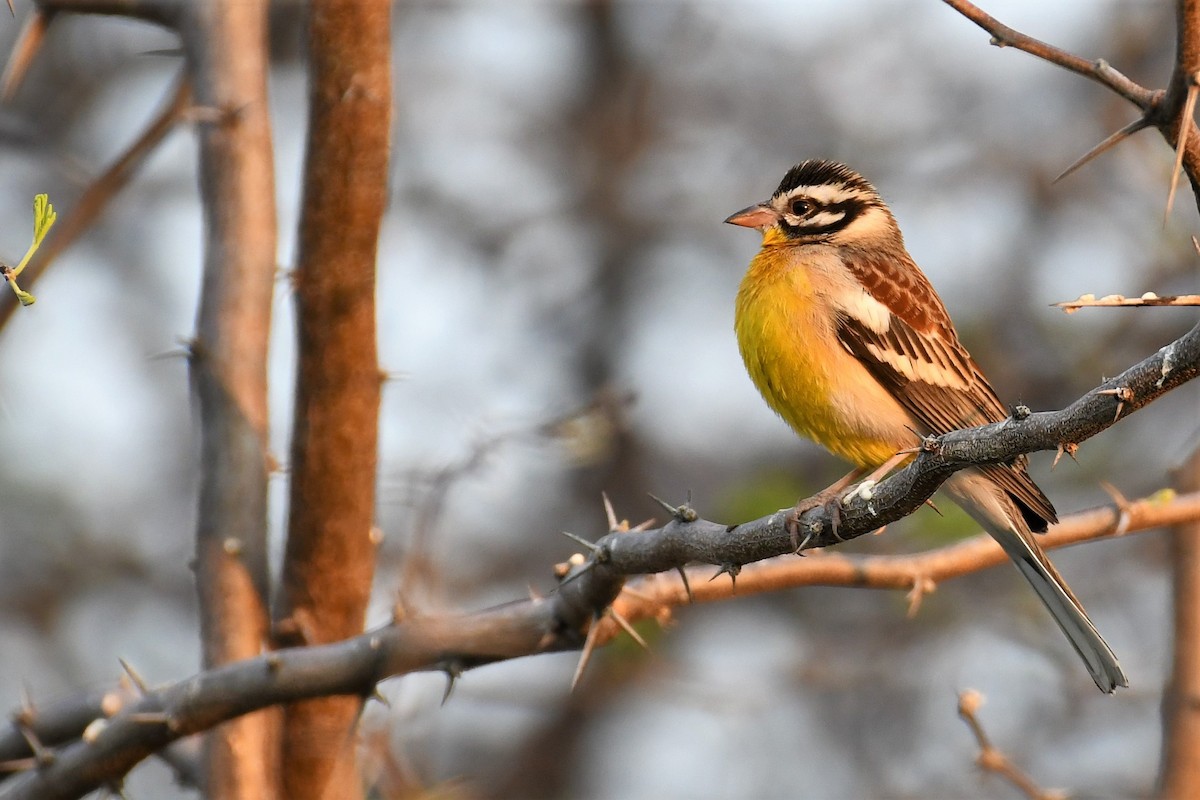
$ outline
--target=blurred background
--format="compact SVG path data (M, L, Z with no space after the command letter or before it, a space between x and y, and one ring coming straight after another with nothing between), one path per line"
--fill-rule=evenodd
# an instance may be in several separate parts
M551 589L551 567L576 549L559 530L593 538L605 530L601 491L634 523L661 513L645 494L692 501L706 518L735 523L789 505L842 475L847 466L791 433L761 402L741 367L732 330L733 298L758 236L720 223L729 213L768 196L791 163L814 156L844 160L876 184L1003 400L1057 409L1189 329L1194 310L1089 310L1068 317L1049 304L1082 295L1197 292L1196 205L1185 191L1162 223L1172 154L1156 132L1143 133L1059 184L1051 179L1136 112L1102 88L1013 50L991 48L984 33L939 2L413 1L394 7L395 128L390 201L379 258L380 359L391 375L382 406L378 517L384 540L370 625L385 624L398 594L415 611L469 610ZM813 588L683 610L670 630L650 629L652 656L620 641L597 656L577 692L568 691L575 654L526 659L469 672L443 708L441 675L405 677L382 686L392 706L371 705L364 727L369 774L381 797L448 797L705 798L1012 797L1012 789L974 768L975 743L955 712L956 690L976 687L989 698L980 716L995 742L1040 782L1091 796L1127 797L1151 792L1160 754L1159 703L1171 644L1164 536L1149 533L1053 554L1127 670L1131 689L1102 697L1028 587L1007 567L942 584L909 621L903 594ZM114 683L124 657L153 683L189 676L200 662L191 559L198 455L181 342L192 333L201 262L195 143L185 127L172 134L90 232L33 287L39 303L14 314L0 345L0 702L8 709ZM28 245L31 196L46 191L62 215L155 114L178 70L174 37L155 27L112 19L59 17L18 96L0 110L0 259L14 263ZM1156 491L1200 440L1200 386L1188 385L1081 447L1078 464L1035 456L1032 471L1063 513L1110 502L1101 480L1132 498ZM280 1L273 10L271 83L281 233L272 374L273 448L285 459L291 415L292 310L286 275L294 252L305 123L302 5ZM1173 3L1011 0L984 6L1010 26L1090 58L1102 57L1144 86L1165 86L1174 44ZM846 549L898 553L938 546L977 530L945 502ZM152 760L131 776L130 797L193 797ZM286 471L272 482L276 545L285 520ZM0 50L7 54L29 4L18 2L18 20L0 19Z

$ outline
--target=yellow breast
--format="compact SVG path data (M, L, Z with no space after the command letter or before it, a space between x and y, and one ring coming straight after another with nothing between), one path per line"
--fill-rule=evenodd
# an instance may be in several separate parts
M740 350L748 373L766 401L794 430L858 466L874 467L915 441L908 413L837 340L833 295L848 288L847 279L834 254L808 248L802 262L797 257L798 248L766 246L755 257L740 286L736 301L735 328Z

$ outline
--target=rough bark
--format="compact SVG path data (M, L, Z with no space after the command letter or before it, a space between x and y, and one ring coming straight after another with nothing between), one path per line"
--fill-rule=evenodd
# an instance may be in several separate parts
M267 355L276 258L276 225L272 147L267 100L266 2L258 0L213 0L186 6L178 21L197 108L200 151L199 179L206 226L202 288L190 366L201 426L201 467L195 565L200 603L203 659L206 668L260 655L268 634L266 538L269 459L267 449ZM205 754L210 797L261 800L278 796L278 714L268 709L222 725L209 734Z
M1163 697L1164 743L1159 783L1159 796L1169 800L1200 797L1200 695L1200 521L1195 520L1176 526L1171 535L1170 560L1172 579L1174 650L1170 677ZM1177 488L1182 491L1200 489L1200 447L1177 473Z
M391 105L390 52L390 3L386 0L325 0L311 4L308 34L310 89L310 119L295 287L298 316L298 362L291 467L290 515L283 578L283 615L278 624L279 644L325 644L362 632L375 564L375 546L372 536L379 400L382 376L377 362L375 332L375 262L381 218L386 205ZM295 704L286 708L283 745L285 796L294 800L362 797L355 756L355 725L362 701L356 697L331 697Z

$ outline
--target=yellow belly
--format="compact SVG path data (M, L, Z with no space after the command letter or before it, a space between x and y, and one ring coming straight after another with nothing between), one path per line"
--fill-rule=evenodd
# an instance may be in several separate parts
M828 300L819 296L821 275L811 275L773 251L765 250L756 257L739 288L734 327L747 371L769 406L797 432L858 466L870 468L883 463L899 450L913 445L918 439L908 428L912 419L837 340Z

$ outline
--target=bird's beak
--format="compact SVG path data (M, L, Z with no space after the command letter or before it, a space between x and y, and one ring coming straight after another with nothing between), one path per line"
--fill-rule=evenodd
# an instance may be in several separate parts
M725 222L731 224L755 229L764 230L777 222L777 215L775 211L765 204L755 204L739 211L728 217Z

